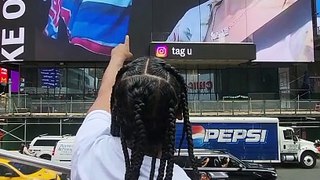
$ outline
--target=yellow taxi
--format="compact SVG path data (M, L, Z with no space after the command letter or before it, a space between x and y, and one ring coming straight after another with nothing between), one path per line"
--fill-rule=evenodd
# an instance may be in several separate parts
M50 170L42 168L40 168L24 164L0 158L0 180L60 180L60 178L57 173L57 172Z

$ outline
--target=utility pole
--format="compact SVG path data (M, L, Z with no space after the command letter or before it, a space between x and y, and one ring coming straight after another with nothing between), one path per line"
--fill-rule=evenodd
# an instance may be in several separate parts
M12 85L11 78L9 78L8 81L8 112L11 113L12 109L12 99L11 96L12 98L11 85Z

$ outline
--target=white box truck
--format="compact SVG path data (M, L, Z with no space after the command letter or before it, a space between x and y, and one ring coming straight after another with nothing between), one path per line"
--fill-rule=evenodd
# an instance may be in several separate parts
M194 144L194 148L203 149L209 149L226 150L240 159L243 160L260 163L290 163L295 162L300 164L304 168L313 168L316 164L317 153L318 155L320 153L317 149L315 143L306 140L300 139L295 135L293 127L280 127L278 118L256 117L189 117L192 125ZM176 135L176 148L178 148L182 133L183 124L182 121L178 121ZM182 148L187 148L187 143L185 139L182 144Z

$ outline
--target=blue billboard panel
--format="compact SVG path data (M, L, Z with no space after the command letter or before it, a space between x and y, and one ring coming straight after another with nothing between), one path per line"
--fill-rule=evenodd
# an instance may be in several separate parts
M317 35L320 35L320 23L319 18L320 20L319 16L320 18L320 0L316 0L316 8L317 22L316 21L317 25Z
M194 148L201 149L226 150L241 159L246 160L279 160L278 131L276 123L200 123L196 123L192 125ZM183 124L179 123L177 124L176 143L176 147L179 147L179 143L182 136L182 132ZM187 142L188 141L184 140L181 148L187 148Z
M320 0L316 0L316 11L317 17L320 17Z
M42 89L43 88L53 88L60 87L60 82L61 74L59 69L55 68L44 68L40 70L41 76Z
M2 12L0 16L1 25L3 25L0 35L2 52L0 56L0 62L45 61L71 61L75 62L88 61L104 61L108 60L112 50L115 46L124 41L127 34L133 35L137 34L137 28L140 28L139 34L141 31L141 24L146 22L140 22L134 23L137 27L131 27L130 24L132 19L136 22L138 18L142 19L139 12L144 10L135 11L135 15L132 14L132 0L4 0L0 2L0 8ZM140 3L135 3L137 9ZM151 17L150 13L145 17Z
M110 55L111 49L118 44L123 42L125 36L128 32L128 27L129 25L131 0L123 0L119 1L111 0L92 0L72 1L52 0L50 6L48 13L48 22L44 29L44 34L54 39L59 39L58 33L60 26L65 26L67 30L66 34L70 43L84 48L95 53L105 55ZM61 19L62 23L59 23Z

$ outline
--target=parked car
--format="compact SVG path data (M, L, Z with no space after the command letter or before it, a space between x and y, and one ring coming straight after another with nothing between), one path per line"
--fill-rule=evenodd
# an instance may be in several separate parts
M25 180L60 180L60 178L57 172L48 169L40 168L21 163L8 160L1 158L0 159L0 179L4 179Z
M226 179L235 180L233 179L242 180L255 180L260 179L270 180L277 179L277 173L275 169L271 166L267 164L259 164L241 161L241 160L229 153L222 151L209 150L199 149L195 149L194 153L197 160L198 167L200 172L204 172L212 179ZM176 164L185 169L188 174L192 170L187 151L186 150L182 150L179 157L176 153L175 162ZM223 163L223 159L228 159L228 163Z
M44 159L51 160L51 155L54 147L58 141L66 138L70 137L69 135L57 136L39 135L41 136L36 137L31 141L29 149L32 153L35 153L35 156Z

